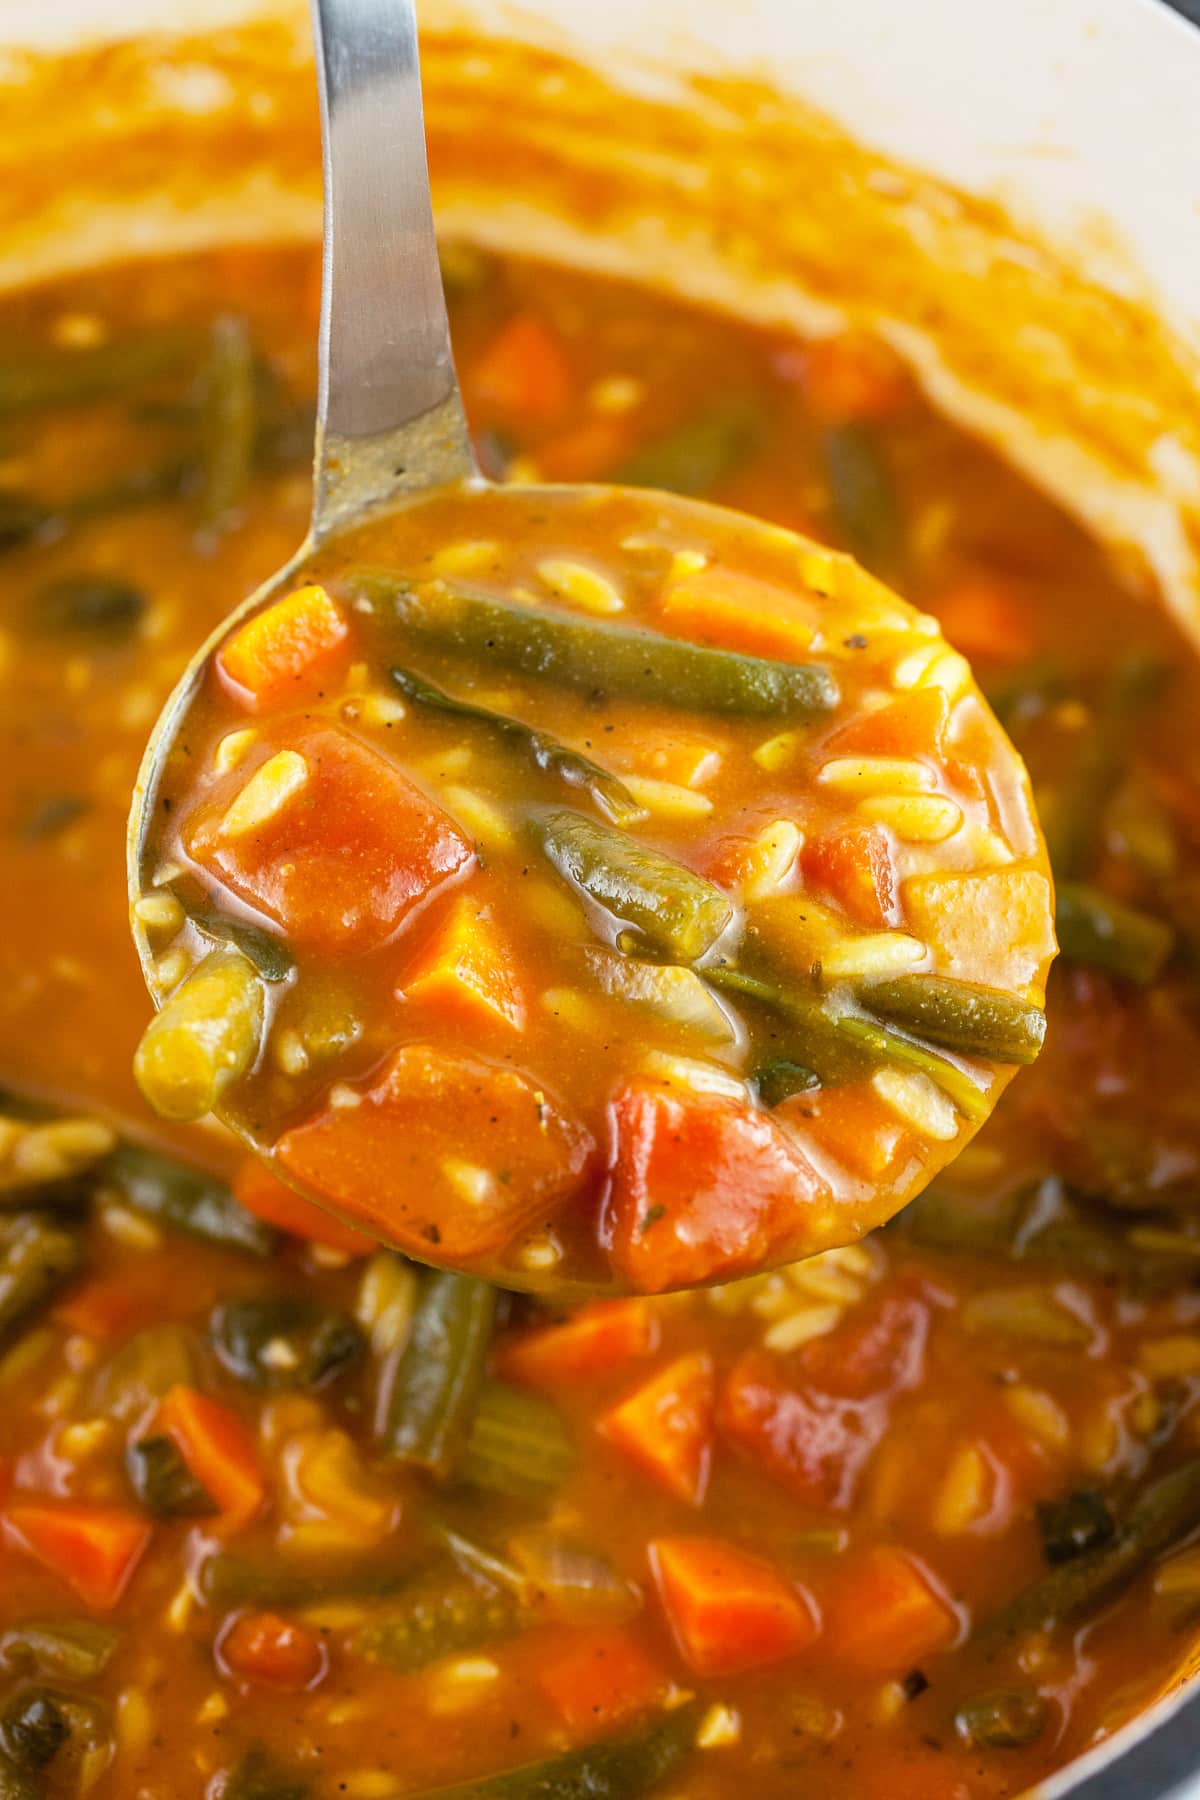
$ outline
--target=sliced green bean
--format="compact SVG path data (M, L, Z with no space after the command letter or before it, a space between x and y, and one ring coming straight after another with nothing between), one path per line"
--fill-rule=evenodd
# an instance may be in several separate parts
M1060 1499L1036 1503L1035 1514L1046 1560L1052 1567L1068 1562L1111 1540L1116 1529L1110 1508L1102 1492L1093 1486L1076 1490Z
M302 1610L344 1600L389 1598L407 1589L413 1582L413 1568L391 1566L375 1557L333 1569L323 1568L317 1573L298 1567L293 1562L259 1554L251 1557L220 1550L203 1562L199 1579L202 1594L207 1605L224 1609L250 1605Z
M1111 675L1097 706L1088 731L1082 738L1073 775L1056 798L1052 822L1046 834L1052 865L1059 879L1076 879L1088 875L1099 850L1104 814L1128 757L1132 727L1162 693L1169 672L1159 656L1138 651L1124 660Z
M4 1753L0 1753L0 1800L46 1800L46 1790L39 1776L34 1772L22 1768Z
M390 638L393 631L491 669L505 668L597 697L617 695L696 712L770 717L828 713L838 704L839 692L833 673L822 665L784 663L696 645L681 640L542 607L525 607L439 582L415 584L387 570L359 569L348 576L351 592L372 601Z
M70 1281L84 1264L84 1250L80 1234L41 1213L26 1213L9 1216L0 1239L0 1344L10 1339Z
M55 1680L82 1682L96 1679L107 1667L120 1642L121 1634L117 1629L94 1619L62 1617L50 1620L30 1620L7 1630L0 1639L0 1663L7 1667Z
M132 1207L186 1234L219 1246L236 1249L261 1258L270 1257L279 1242L278 1234L239 1204L226 1184L198 1169L138 1145L121 1144L100 1167L102 1178L116 1187Z
M328 1309L309 1296L277 1295L252 1297L223 1303L214 1308L209 1325L211 1342L222 1365L238 1380L258 1389L297 1389L312 1392L327 1386L360 1360L365 1350L365 1336L355 1320L344 1312Z
M251 1748L228 1775L221 1789L221 1800L310 1800L312 1786L307 1778L284 1768L260 1746Z
M495 1316L496 1292L490 1285L465 1275L437 1271L426 1278L408 1341L391 1382L382 1436L386 1450L398 1460L421 1467L444 1479L456 1468L467 1446L482 1385Z
M0 1742L4 1753L17 1767L28 1770L41 1770L49 1765L70 1736L71 1726L66 1712L57 1695L47 1688L33 1687L21 1690L7 1701L0 1713Z
M153 1435L138 1440L127 1448L125 1461L130 1483L140 1503L154 1516L163 1518L202 1517L214 1514L218 1509L210 1494L192 1473L172 1439L164 1435Z
M926 1041L954 1051L1007 1064L1030 1064L1036 1059L1045 1038L1045 1015L1042 1009L1003 991L930 974L913 974L868 983L859 990L862 1003L872 1012L908 1029Z
M737 910L728 896L712 882L659 851L607 825L566 809L545 809L534 812L530 824L542 850L558 874L614 920L637 931L650 949L676 963L691 964L703 957L732 926Z
M850 549L867 568L877 571L893 567L902 549L903 535L895 488L874 431L859 421L829 426L822 434L821 447L834 518Z
M513 1595L487 1582L469 1577L448 1560L444 1567L412 1582L403 1590L395 1607L379 1612L357 1631L351 1643L355 1653L398 1673L412 1673L446 1656L474 1650L511 1635L522 1624L522 1613Z
M650 1791L671 1772L694 1746L698 1718L694 1704L678 1708L647 1728L494 1774L424 1793L417 1800L631 1800Z
M29 611L30 624L38 631L56 635L81 634L115 644L127 642L135 633L145 614L148 600L143 590L127 580L94 573L83 572L59 577L40 586L33 595Z
M212 951L165 1001L144 1032L134 1059L134 1074L145 1098L162 1116L179 1121L199 1119L212 1110L228 1087L249 1069L257 1058L262 1043L265 1011L262 981L252 961L231 947Z
M487 1381L481 1389L471 1428L457 1473L460 1480L485 1490L533 1502L548 1502L558 1493L574 1465L576 1452L559 1410L540 1395L499 1381Z
M954 1721L957 1735L974 1748L998 1749L1022 1748L1036 1741L1045 1729L1050 1713L1046 1701L1034 1689L1013 1687L971 1697L957 1708Z
M631 826L645 819L646 811L617 777L587 757L562 744L551 735L512 717L452 696L411 670L394 666L388 671L393 684L414 704L486 726L494 734L510 742L540 770L570 787L584 791L610 820L618 826Z
M70 793L50 794L37 803L26 817L20 829L21 841L26 844L43 843L58 836L77 820L89 811L92 803L84 796Z
M761 1064L754 1070L751 1079L761 1104L772 1109L798 1093L809 1091L821 1085L819 1076L810 1068L800 1063L781 1057L771 1059Z
M762 427L762 409L750 400L733 400L688 421L638 449L615 469L610 478L618 484L659 489L689 497L704 497L740 467L754 447Z
M258 423L256 397L255 360L246 320L229 314L213 322L210 354L204 376L204 397L201 424L202 465L198 509L199 522L206 530L218 530L245 501L254 464Z
M76 405L125 396L132 389L195 368L200 348L196 331L187 328L167 327L140 332L137 336L80 347L24 347L20 353L0 362L0 416Z
M1175 935L1171 927L1155 917L1128 906L1083 883L1060 881L1056 889L1056 932L1064 959L1099 969L1144 987L1156 981L1174 947Z

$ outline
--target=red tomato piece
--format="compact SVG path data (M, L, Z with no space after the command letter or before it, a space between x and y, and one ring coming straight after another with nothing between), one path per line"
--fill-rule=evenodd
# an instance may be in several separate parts
M308 1242L352 1256L370 1255L378 1246L377 1240L353 1229L282 1182L254 1155L239 1164L232 1183L234 1195L243 1207L264 1222Z
M831 757L858 754L872 757L927 758L941 759L944 754L944 739L949 717L949 700L943 689L932 686L915 689L875 711L860 713L831 735L823 747Z
M651 1568L679 1651L691 1670L701 1677L728 1676L788 1659L807 1648L818 1634L812 1603L769 1564L719 1539L685 1536L656 1540L650 1547Z
M337 665L347 660L349 628L344 615L321 586L308 583L254 615L231 636L217 653L217 668L251 704L277 705L328 679Z
M882 929L901 922L897 896L897 877L888 834L879 826L849 824L833 828L805 841L800 854L800 863L807 887L829 895L850 918L869 929Z
M224 1524L234 1531L247 1524L261 1509L265 1496L265 1487L253 1440L239 1416L226 1406L195 1389L177 1383L164 1397L157 1411L155 1429L171 1439L193 1476L218 1507Z
M494 1252L536 1219L548 1217L580 1184L595 1146L584 1125L562 1111L534 1081L517 1071L427 1044L402 1047L352 1105L330 1105L280 1138L275 1152L285 1172L350 1216L396 1244L428 1255L435 1247L453 1261Z
M670 1689L670 1677L631 1630L620 1626L565 1633L560 1640L541 1643L535 1680L574 1737L580 1738L608 1731L636 1715L662 1703Z
M272 726L271 743L216 786L215 795L191 820L186 839L191 855L225 887L278 924L296 947L333 959L371 950L386 942L422 903L475 864L474 849L452 819L383 755L342 729L294 719ZM303 759L294 791L256 826L231 833L225 822L230 808L260 768L283 751Z
M601 1418L598 1426L607 1438L670 1493L687 1504L700 1505L706 1490L711 1463L715 1397L714 1361L706 1352L696 1352L677 1358Z
M30 1501L12 1505L5 1514L5 1532L9 1540L68 1584L90 1608L107 1611L117 1604L150 1542L153 1528L145 1518L130 1509L80 1504L59 1506Z
M605 1211L605 1230L614 1266L632 1285L645 1292L727 1277L757 1266L791 1246L801 1254L805 1212L828 1195L823 1183L800 1149L772 1119L743 1102L717 1094L680 1091L650 1080L634 1080L619 1090L610 1107L612 1146L610 1186Z
M644 1300L593 1301L567 1320L512 1337L500 1345L493 1358L497 1374L535 1386L599 1378L631 1361L654 1353L660 1337L659 1322Z
M217 1640L216 1651L219 1664L230 1674L245 1681L291 1691L308 1690L318 1685L328 1669L328 1655L321 1638L307 1627L274 1612L245 1612L233 1618Z
M476 361L464 369L464 384L476 410L482 414L544 427L559 422L571 408L576 398L575 378L565 348L551 327L533 314L518 314L504 323Z
M915 1559L890 1545L879 1545L855 1556L834 1582L825 1604L826 1648L831 1661L862 1675L901 1673L951 1642L960 1627L956 1613Z

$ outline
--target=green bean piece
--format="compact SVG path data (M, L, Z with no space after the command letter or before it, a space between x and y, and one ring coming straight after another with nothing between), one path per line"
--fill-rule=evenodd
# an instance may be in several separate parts
M170 1159L144 1147L123 1143L101 1165L101 1176L119 1190L130 1206L186 1234L222 1247L237 1249L262 1259L271 1256L279 1241L278 1233L248 1212L236 1200L227 1185L195 1167Z
M495 1317L496 1293L490 1285L465 1275L438 1271L427 1276L413 1320L410 1337L398 1364L388 1397L382 1435L385 1449L398 1460L421 1467L444 1479L456 1468L466 1448L480 1394Z
M190 921L201 934L217 943L231 946L246 958L264 980L273 983L285 981L295 968L294 956L283 939L270 931L244 921L232 918L207 908L194 908L188 905L179 889L183 884L173 884Z
M83 1682L95 1679L106 1669L121 1639L119 1631L94 1619L65 1617L41 1621L27 1621L6 1631L0 1639L0 1662L6 1667L56 1680Z
M390 636L393 628L412 638L490 669L507 669L600 698L615 695L696 712L766 717L824 714L836 708L840 694L833 673L823 665L786 663L695 645L686 641L543 607L524 607L464 588L450 589L443 581L414 584L391 571L359 569L348 576L351 593L373 601Z
M91 808L91 802L81 795L69 793L50 794L36 804L23 822L20 832L21 841L26 844L42 843L57 837Z
M424 1793L417 1800L633 1800L652 1789L679 1764L694 1746L697 1721L697 1707L688 1704L665 1715L661 1720L637 1732L591 1744L544 1760Z
M216 1513L218 1508L209 1493L192 1473L172 1439L164 1435L154 1435L135 1441L126 1451L125 1464L130 1483L140 1503L153 1515L160 1518L203 1517Z
M462 1481L490 1492L502 1494L532 1502L549 1502L558 1492L574 1466L575 1454L571 1437L559 1411L539 1394L491 1379L482 1386L467 1443L456 1474Z
M0 1752L0 1800L46 1800L46 1790L38 1776L27 1769L23 1769L4 1754Z
M360 1360L365 1350L365 1336L355 1320L344 1312L329 1310L313 1298L287 1295L253 1297L222 1303L214 1309L209 1322L210 1339L220 1362L236 1379L254 1388L273 1390L296 1388L312 1393L326 1387Z
M1200 1525L1200 1456L1184 1462L1143 1489L1108 1540L1054 1568L1027 1587L981 1627L984 1636L1016 1636L1069 1624L1128 1585L1143 1569Z
M127 643L136 632L146 612L147 598L144 591L129 581L96 573L82 573L63 576L44 584L35 591L31 604L30 624L39 631L56 635L80 634L115 644Z
M800 1063L782 1057L772 1059L761 1064L754 1070L751 1080L759 1100L763 1106L772 1109L796 1094L812 1090L820 1086L820 1079L812 1069Z
M1061 1565L1111 1540L1117 1530L1108 1503L1099 1489L1090 1487L1076 1490L1061 1499L1036 1503L1035 1514L1046 1560L1052 1567Z
M821 437L822 455L834 518L850 549L866 567L876 572L894 567L902 549L903 535L895 488L874 431L862 422L848 422L827 427Z
M704 497L742 466L760 436L763 421L761 407L749 399L740 399L714 408L639 448L614 470L610 479L621 485L659 489L689 497Z
M1049 1715L1047 1704L1041 1695L1029 1688L1011 1688L974 1696L963 1702L956 1711L954 1721L957 1735L974 1748L999 1749L1025 1747L1037 1740L1045 1728Z
M512 1635L522 1623L522 1612L512 1595L487 1582L467 1576L449 1560L443 1567L411 1582L400 1595L396 1606L376 1614L356 1632L351 1645L356 1654L398 1673L413 1673L444 1657L473 1650Z
M42 1213L21 1213L7 1217L0 1238L0 1344L10 1339L78 1273L84 1263L84 1250L80 1234Z
M163 1117L183 1121L197 1120L212 1110L228 1087L251 1067L259 1054L263 1037L265 1009L262 981L252 962L234 948L213 950L171 994L147 1027L135 1054L134 1073L144 1097Z
M202 474L197 513L203 529L218 531L245 501L255 459L257 424L255 361L246 320L227 315L214 321L210 354L204 377L204 398L201 424Z
M617 777L587 757L567 747L551 735L512 717L452 696L413 671L394 666L389 671L391 681L408 700L427 709L484 725L494 734L510 742L539 769L569 787L584 791L612 822L622 827L637 824L647 817L646 811Z
M198 1578L205 1603L215 1608L228 1609L243 1606L263 1606L298 1610L325 1605L332 1601L387 1598L399 1594L413 1583L413 1568L382 1565L377 1558L313 1570L297 1567L294 1562L273 1559L264 1554L245 1556L222 1550L205 1559Z
M914 974L873 981L860 987L859 999L870 1011L911 1031L928 1042L965 1054L1008 1064L1030 1064L1036 1059L1045 1038L1045 1015L1042 1009L1004 991L930 974Z
M1135 652L1115 669L1101 696L1088 732L1082 738L1075 769L1063 791L1056 796L1052 823L1046 834L1054 873L1060 880L1084 878L1090 871L1099 850L1105 812L1128 758L1131 733L1136 723L1162 694L1169 672L1159 656L1146 652Z
M645 845L612 827L567 809L547 809L534 812L530 824L543 852L560 877L616 921L637 931L649 949L675 963L692 964L704 956L726 934L738 915L733 901L715 884L651 846Z
M41 1770L52 1761L70 1735L70 1724L56 1696L48 1689L36 1687L21 1690L7 1701L0 1715L0 1746L13 1763L30 1770Z
M222 1800L310 1800L312 1789L308 1779L282 1767L261 1746L254 1746L246 1753L226 1778L220 1791Z
M1092 967L1144 987L1156 981L1174 948L1175 936L1171 927L1159 919L1124 904L1083 883L1059 881L1056 888L1056 929L1061 953L1066 960Z
M131 389L187 372L196 365L199 349L196 331L187 328L169 327L139 332L138 336L86 346L36 349L26 345L19 354L0 362L0 416L126 397Z

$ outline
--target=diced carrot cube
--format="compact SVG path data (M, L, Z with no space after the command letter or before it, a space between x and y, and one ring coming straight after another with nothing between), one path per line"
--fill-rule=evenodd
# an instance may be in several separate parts
M824 1183L801 1150L775 1121L746 1103L712 1093L691 1092L649 1080L633 1080L620 1090L610 1104L611 1171L604 1223L613 1265L632 1286L644 1292L729 1277L788 1254L803 1254L808 1214L828 1195Z
M217 653L217 665L224 677L256 704L273 707L282 701L299 698L323 680L329 680L335 668L348 659L349 625L340 609L321 586L308 583L254 615L225 642Z
M912 876L902 885L902 902L911 931L929 945L935 969L941 974L1015 992L1040 1002L1044 994L1045 973L1056 948L1051 890L1047 877L1038 871L1001 869L981 872L957 872Z
M292 719L273 728L271 745L262 747L262 761L247 764L214 784L210 797L190 822L186 834L189 853L228 889L279 925L296 948L338 958L375 949L394 934L418 906L474 864L474 849L452 819L383 755L341 728ZM302 780L290 783L282 802L255 826L230 835L224 828L226 814L263 762L285 750L303 763Z
M919 758L924 757L941 758L944 753L944 739L949 717L949 700L943 688L932 686L916 689L873 711L860 713L832 734L824 746L830 755L857 754L874 757Z
M503 1024L520 1031L527 1016L524 999L513 971L514 956L495 923L490 908L468 895L457 895L413 963L404 972L401 989L406 1000L432 1007L438 1014L461 1022L468 1029L474 1024Z
M825 1602L826 1650L831 1662L861 1675L901 1674L925 1657L949 1644L958 1632L958 1621L952 1606L936 1590L914 1558L891 1546L880 1545L858 1555L834 1583Z
M328 1669L328 1654L319 1636L301 1623L266 1611L243 1613L235 1617L219 1638L216 1648L219 1663L234 1676L245 1681L291 1691L309 1690L318 1684Z
M187 1386L175 1384L162 1399L156 1415L155 1430L171 1439L193 1476L218 1507L225 1525L234 1531L247 1524L260 1510L265 1497L264 1482L253 1440L239 1416L218 1401Z
M665 1612L681 1655L693 1672L702 1677L720 1677L747 1671L791 1658L807 1648L818 1634L812 1604L768 1563L718 1539L684 1536L659 1539L650 1548L651 1566Z
M476 411L485 416L544 427L557 423L572 408L576 393L575 379L565 348L554 330L534 314L518 314L502 325L476 361L464 369L464 385Z
M330 1103L314 1117L284 1134L275 1150L283 1171L342 1211L399 1246L456 1260L496 1252L536 1219L546 1217L580 1185L594 1146L586 1128L559 1108L539 1085L515 1070L427 1045L407 1045L395 1054L369 1086L358 1091L351 1105Z
M20 1548L69 1585L89 1607L108 1611L117 1604L150 1542L153 1528L140 1514L126 1508L85 1505L53 1505L27 1502L12 1505L3 1518L9 1542Z
M658 607L664 620L689 637L761 656L791 658L804 655L812 643L817 624L816 610L797 593L737 572L710 568L669 583L662 593Z
M574 1738L588 1737L614 1729L636 1715L662 1703L670 1689L669 1675L630 1629L618 1626L575 1632L542 1645L535 1679Z
M562 1323L523 1332L502 1342L493 1357L497 1374L538 1387L600 1378L636 1359L652 1354L657 1347L660 1334L658 1319L643 1299L590 1302Z
M1033 651L1033 641L1017 595L1012 588L993 576L981 575L962 581L933 604L947 640L968 659L1010 663L1024 661Z
M851 919L871 930L898 924L897 877L888 834L879 826L850 824L829 829L805 840L799 859L807 887L828 894Z
M706 1490L711 1463L715 1397L714 1360L705 1352L696 1352L679 1357L601 1418L598 1426L607 1438L670 1493L690 1505L700 1505Z
M894 416L911 404L913 382L904 363L892 348L880 338L858 331L851 331L809 344L803 354L803 390L815 416L823 423L879 422Z
M347 1225L282 1182L256 1157L246 1157L239 1165L233 1179L233 1191L240 1204L261 1220L303 1240L353 1256L369 1255L378 1247L378 1241Z

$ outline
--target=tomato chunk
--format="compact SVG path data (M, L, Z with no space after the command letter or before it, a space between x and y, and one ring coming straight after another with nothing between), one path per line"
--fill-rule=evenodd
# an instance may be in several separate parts
M861 754L869 756L906 758L927 757L941 758L944 753L944 739L949 717L949 700L943 689L932 686L917 689L874 711L861 713L847 722L827 740L825 747L831 755Z
M344 615L321 586L308 583L254 615L227 640L217 654L217 665L226 678L253 703L273 706L328 678L346 655L349 627Z
M458 1020L466 1027L499 1023L520 1031L527 1013L521 990L513 972L513 954L499 930L489 908L468 895L458 895L413 964L405 970L402 983L404 998L428 1005L443 1016Z
M4 1517L7 1538L68 1584L87 1605L97 1610L109 1610L117 1604L150 1542L153 1526L139 1514L126 1508L83 1505L51 1505L32 1502L11 1505Z
M958 1630L957 1615L913 1558L891 1546L879 1545L857 1556L835 1583L825 1605L826 1647L830 1660L863 1675L902 1672L952 1641Z
M830 829L804 842L799 860L807 886L829 895L850 918L869 929L881 929L899 923L896 870L887 833L879 826L853 824Z
M719 1539L684 1536L659 1539L650 1546L651 1565L662 1603L681 1655L695 1674L705 1677L730 1675L788 1659L810 1646L818 1631L811 1603L769 1564Z
M786 1245L803 1246L805 1214L826 1192L821 1178L778 1124L746 1103L717 1094L680 1091L661 1083L637 1079L620 1090L610 1106L613 1151L604 1225L614 1266L633 1285L646 1293L733 1275L775 1257Z
M618 1626L573 1632L540 1645L536 1681L574 1737L590 1736L612 1729L633 1716L663 1702L671 1686L667 1672L629 1629Z
M351 1105L331 1103L310 1120L285 1133L275 1148L281 1167L304 1186L389 1240L427 1255L435 1248L452 1260L500 1250L519 1230L548 1215L579 1185L594 1146L583 1124L563 1112L533 1080L514 1070L429 1045L409 1045L402 1048Z
M660 1337L659 1323L645 1300L594 1301L562 1323L550 1325L511 1338L500 1346L493 1360L500 1375L537 1386L599 1378L632 1360L653 1354Z
M599 1426L604 1435L669 1492L687 1504L699 1505L705 1495L711 1463L715 1397L714 1361L706 1352L694 1352L676 1359L603 1416Z
M293 719L273 729L270 746L217 784L215 794L192 820L187 835L190 854L227 888L278 924L296 947L332 958L364 952L385 943L420 905L475 863L473 847L447 814L419 790L386 757L340 728Z
M171 1439L194 1477L219 1508L225 1525L235 1530L247 1524L260 1510L265 1497L265 1487L253 1440L238 1415L216 1400L196 1390L178 1383L166 1393L157 1412L156 1429Z
M240 1204L261 1220L306 1241L353 1256L370 1255L378 1246L376 1240L348 1226L283 1183L256 1157L248 1157L238 1166L233 1179L233 1191Z

